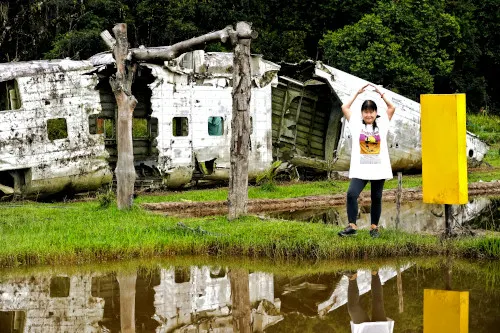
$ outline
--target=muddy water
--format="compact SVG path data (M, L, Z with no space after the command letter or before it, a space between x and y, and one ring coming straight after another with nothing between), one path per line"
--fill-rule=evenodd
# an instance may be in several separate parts
M0 332L229 332L236 332L235 326L242 332L351 332L351 324L368 325L367 320L385 320L382 324L389 328L393 326L392 332L422 332L424 324L438 322L445 314L430 311L435 303L428 294L424 303L424 290L439 290L443 293L461 292L466 301L462 302L464 313L468 315L469 332L497 332L500 325L500 264L491 262L473 263L441 258L429 258L425 260L402 259L397 262L374 263L367 262L351 263L346 271L345 263L306 263L281 266L275 264L243 263L225 265L221 262L204 265L198 261L196 266L178 266L164 262L150 263L143 266L132 264L93 267L45 268L22 271L6 270L0 271ZM451 325L459 318L452 315L446 324Z
M444 205L430 204L425 204L420 201L403 203L399 209L399 222L398 219L398 209L395 203L384 202L379 225L383 227L396 228L409 232L425 232L434 233L443 231L445 227L444 209ZM458 206L453 206L453 226L456 231L465 229L469 230L482 229L500 231L500 198L478 197L472 199L465 205ZM313 209L288 211L266 214L271 217L294 220L324 223L338 225L342 225L346 224L346 211L345 207L334 207L326 209ZM370 206L360 206L358 218L358 225L362 228L368 228L370 224Z

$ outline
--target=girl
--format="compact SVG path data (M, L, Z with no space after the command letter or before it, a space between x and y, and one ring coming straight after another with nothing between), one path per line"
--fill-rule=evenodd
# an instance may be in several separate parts
M357 234L356 220L358 213L358 198L361 192L369 181L371 182L371 226L370 235L374 238L379 237L378 224L381 213L382 192L385 180L393 178L387 144L387 135L390 121L395 111L394 105L385 97L385 93L381 93L377 87L367 84L358 91L349 102L342 105L342 111L350 129L352 142L351 158L349 176L351 180L347 194L347 212L349 225L344 230L339 232L339 236L348 236ZM361 107L361 114L351 112L351 106L358 96L367 90L369 86L373 87L387 105L387 118L377 114L377 106L373 100L365 100Z

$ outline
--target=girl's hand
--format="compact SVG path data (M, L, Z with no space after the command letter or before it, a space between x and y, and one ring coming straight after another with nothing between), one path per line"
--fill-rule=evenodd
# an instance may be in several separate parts
M366 85L362 87L362 88L358 90L357 94L360 94L364 92L368 86L372 85L370 84L366 84Z
M374 88L375 92L377 92L382 98L382 93L380 91L376 86L372 85L370 85Z

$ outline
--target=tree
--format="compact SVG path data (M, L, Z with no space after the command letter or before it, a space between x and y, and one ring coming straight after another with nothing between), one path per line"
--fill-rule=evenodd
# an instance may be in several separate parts
M414 61L403 53L403 48L389 28L384 25L380 17L371 14L365 16L357 23L336 31L327 33L321 42L324 52L324 57L327 63L352 74L373 82L384 85L385 87L414 99L421 93L432 92L433 86L433 79L430 73L417 66Z
M358 22L333 32L328 32L321 41L325 54L325 60L334 66L366 79L383 85L416 101L421 93L430 93L435 91L435 79L448 76L452 72L454 61L454 50L460 43L460 27L456 18L445 12L445 0L431 1L402 0L400 1L379 1L373 14L367 14Z
M108 0L71 1L55 0L50 0L46 7L46 11L50 13L50 18L51 32L54 36L50 51L46 52L44 57L48 59L62 58L69 57L73 59L86 59L97 53L104 51L105 48L100 37L100 32L105 29L111 29L116 21L122 21L133 27L133 20L131 19L128 7L122 1Z
M500 74L500 32L500 24L498 20L500 13L497 1L463 0L465 1L447 1L447 12L457 17L461 28L462 38L462 45L456 51L456 59L454 67L449 79L449 84L453 91L463 92L467 93L467 106L468 110L476 113L482 111L500 113L500 103L498 97L500 93L500 84L497 79Z
M229 200L229 219L234 218L246 213L248 178L248 158L250 125L249 114L251 83L250 58L250 40L256 37L256 33L251 29L251 25L245 22L238 22L236 31L230 26L223 29L171 45L162 47L128 49L127 26L123 23L117 24L113 29L116 40L106 31L102 32L101 36L110 49L112 49L116 64L116 74L110 78L110 84L116 98L118 109L118 125L117 129L118 143L118 158L116 170L118 209L124 209L131 208L133 201L133 193L135 178L135 171L133 163L132 126L132 114L137 102L131 91L132 82L137 68L137 61L147 61L154 62L170 60L191 49L203 46L206 42L218 41L225 42L229 39L235 45L233 85L233 109L231 155L231 167Z
M117 280L119 284L120 302L120 332L125 333L135 333L135 306L136 288L137 272L127 274L123 273L118 273Z
M137 67L137 63L127 60L129 52L126 23L116 24L113 29L116 39L114 45L110 42L109 47L113 46L113 52L116 64L116 72L114 76L110 77L110 84L116 99L118 109L117 132L117 142L118 158L115 173L117 181L117 204L119 209L126 209L131 208L133 201L134 185L136 177L134 165L132 130L132 122L133 112L137 104L137 100L132 94L132 84Z
M232 320L233 318L233 332L238 333L252 333L251 318L251 308L249 288L249 274L248 270L237 268L230 270L229 275L231 290Z
M238 22L236 29L238 37L234 48L233 73L233 88L232 92L233 98L231 129L230 167L228 204L228 218L231 220L247 213L248 191L248 158L250 139L250 120L251 80L250 55L250 48L253 32L250 24L243 22Z

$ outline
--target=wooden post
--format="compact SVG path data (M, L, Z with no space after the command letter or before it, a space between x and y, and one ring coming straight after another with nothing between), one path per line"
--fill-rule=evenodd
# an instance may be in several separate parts
M450 204L446 204L444 205L445 221L445 236L448 237L451 235L452 231L452 207Z
M229 273L231 292L232 313L233 321L233 332L238 333L252 333L251 320L250 298L249 291L249 272L243 269L232 269Z
M119 23L114 26L113 31L117 40L113 50L117 69L115 76L110 77L110 84L116 99L118 108L117 133L117 144L118 158L115 173L117 181L117 204L119 209L127 209L131 208L133 201L134 184L136 177L133 159L132 120L133 112L137 104L136 98L132 95L131 88L136 69L136 64L127 63L128 50L127 27L125 23Z
M403 288L402 278L401 271L401 270L398 266L397 271L397 287L398 299L399 309L399 313L403 313L404 311L404 307Z
M233 101L231 129L230 168L228 202L228 219L232 220L247 213L248 191L248 160L250 133L250 117L249 113L251 96L251 81L250 50L251 38L239 36L252 36L251 24L244 22L238 22L236 26L236 36L231 36L233 43L236 43L234 50L233 73L233 89L232 93Z
M119 284L120 294L120 320L121 328L120 332L125 333L135 333L135 305L136 287L136 283L137 273L136 272L127 275L121 274L117 274L117 279Z
M396 229L400 228L399 227L400 221L400 211L402 192L402 172L398 172L398 186L396 198L396 207L397 211L396 222Z

